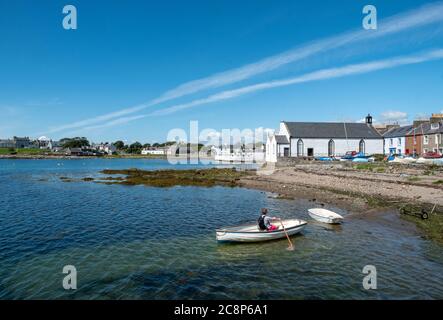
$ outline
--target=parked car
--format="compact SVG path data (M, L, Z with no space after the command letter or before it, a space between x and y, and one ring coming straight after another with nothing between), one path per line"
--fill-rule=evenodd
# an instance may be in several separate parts
M432 159L441 158L443 157L442 154L439 153L434 151L429 151L431 152L426 152L423 156L423 158L428 159Z

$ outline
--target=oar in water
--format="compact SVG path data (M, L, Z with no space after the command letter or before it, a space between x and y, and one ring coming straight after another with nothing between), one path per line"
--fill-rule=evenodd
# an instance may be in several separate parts
M283 229L287 238L289 243L289 247L286 249L292 251L293 249L294 251L294 249L293 245L285 228L283 224L281 219L280 218L280 222Z

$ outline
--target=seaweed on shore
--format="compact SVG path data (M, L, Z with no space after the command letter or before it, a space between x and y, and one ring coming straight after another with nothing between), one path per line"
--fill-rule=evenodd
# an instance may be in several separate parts
M424 219L422 215L414 214L402 214L403 218L416 224L418 228L422 230L425 238L435 240L443 245L443 214L440 208L434 208L431 210L429 206L424 209L419 206L409 205L411 206L407 206L407 210L425 212L427 217Z
M239 185L240 178L251 173L247 171L240 171L233 169L226 169L212 168L210 169L169 170L159 170L153 171L134 169L114 170L108 169L101 171L102 174L113 175L118 174L127 176L123 178L121 177L105 177L106 184L137 185L142 185L158 187L187 186L193 186L212 187L217 185L234 187Z

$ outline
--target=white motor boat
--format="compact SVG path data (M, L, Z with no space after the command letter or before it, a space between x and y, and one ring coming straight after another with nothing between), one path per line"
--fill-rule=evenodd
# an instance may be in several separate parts
M274 224L279 228L272 231L266 231L260 230L257 223L236 226L223 228L216 230L216 239L220 242L255 242L272 240L286 237L285 229L289 236L297 234L306 226L307 222L299 219L285 219L281 221L284 226L285 230L282 227L280 221L275 221Z
M410 157L405 157L402 159L402 163L416 163L417 161L417 159Z
M395 163L397 163L408 164L417 162L418 161L414 158L410 157L406 157L398 156L400 157L396 157L392 160L388 162Z
M416 162L420 164L431 164L433 163L433 159L428 159L421 157L419 158L418 158Z
M309 215L314 219L321 222L331 224L338 224L342 222L344 218L340 215L336 213L326 209L320 208L312 208L314 209L309 209Z

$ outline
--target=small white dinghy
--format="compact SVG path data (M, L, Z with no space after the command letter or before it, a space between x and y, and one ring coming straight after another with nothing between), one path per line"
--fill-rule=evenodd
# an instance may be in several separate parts
M273 231L261 231L256 223L236 226L223 228L216 230L216 239L220 242L255 242L272 240L286 237L285 232L281 225L280 221L272 222L279 228ZM284 219L282 222L288 235L290 236L298 233L306 226L307 222L299 219Z
M314 208L308 210L311 217L316 220L325 223L334 224L338 224L342 222L343 218L342 216L336 213L326 209L318 208Z

